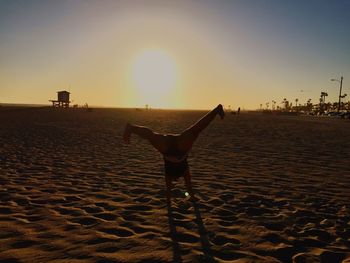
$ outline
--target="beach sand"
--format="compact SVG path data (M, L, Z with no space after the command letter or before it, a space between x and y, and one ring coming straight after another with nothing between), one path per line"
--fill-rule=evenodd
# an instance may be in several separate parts
M126 121L141 125L146 125L159 132L178 133L191 124L205 113L197 111L130 110L122 109L94 109L91 113L82 109L10 108L2 107L0 114L0 262L240 262L350 262L350 121L330 118L299 116L279 116L244 113L239 116L228 114L224 120L216 119L197 139L189 158L194 190L199 200L193 203L186 197L183 179L178 180L174 189L171 209L166 206L162 156L145 141L133 135L130 145L123 145L121 137Z

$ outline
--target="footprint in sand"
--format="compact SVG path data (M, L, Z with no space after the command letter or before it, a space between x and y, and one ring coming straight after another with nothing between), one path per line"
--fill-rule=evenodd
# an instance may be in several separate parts
M104 246L106 247L101 247L96 249L96 252L109 253L114 253L120 250L120 248L116 246Z
M54 209L60 213L60 214L65 215L73 216L75 217L84 215L82 214L84 213L80 210L73 208L66 208L62 207L58 207Z
M297 253L298 253L298 249L296 247L292 246L287 246L279 248L278 248L275 250L271 251L271 256L276 258L282 262L291 262L292 257Z
M95 237L91 239L86 242L87 244L92 245L100 244L110 242L115 242L115 239L108 238L102 237Z
M13 213L12 209L7 207L0 207L0 214L6 215L11 214Z
M267 221L265 222L261 222L261 226L262 224L266 229L276 231L283 231L286 227L286 225L284 223L276 221Z
M96 218L90 217L80 217L76 218L73 218L69 220L74 223L78 223L82 225L88 226L93 225L98 223L98 220L94 219Z
M148 229L145 228L140 226L130 226L131 229L137 234L142 234L148 232Z
M117 219L117 215L110 213L97 213L99 214L94 214L94 216L107 221L113 221Z
M152 207L147 205L131 205L124 208L127 210L134 211L152 211Z
M178 233L177 236L177 241L184 243L195 243L199 241L199 237L190 233Z
M284 243L288 242L287 241L286 239L279 235L275 233L269 233L267 234L262 237L263 239L275 244Z
M37 244L37 242L30 240L20 240L22 241L18 241L10 245L13 248L27 248Z
M4 259L0 259L0 263L20 263L21 261L15 258L2 258Z
M221 260L227 261L231 261L245 258L248 256L242 253L237 252L230 250L221 250L219 251L214 251L214 253L213 253L215 257ZM255 262L253 261L246 261L249 262ZM244 260L243 262L245 262Z
M83 207L78 207L81 209L90 214L99 213L99 212L103 212L103 209L99 207L91 206L87 206Z
M221 235L216 235L212 240L212 242L216 245L222 246L226 244L230 244L239 245L242 243L240 241L234 238L229 238L225 236Z
M309 253L299 253L293 256L293 262L297 263L308 262L350 262L349 260L350 258L346 259L348 260L342 261L348 256L344 253L340 252L336 252L325 250L319 255L317 255Z
M128 237L134 235L134 233L130 230L126 228L102 228L98 230L100 231L109 234L114 235L118 237Z
M95 204L96 206L104 209L108 211L113 211L117 209L118 209L118 207L110 204L106 202L96 202Z

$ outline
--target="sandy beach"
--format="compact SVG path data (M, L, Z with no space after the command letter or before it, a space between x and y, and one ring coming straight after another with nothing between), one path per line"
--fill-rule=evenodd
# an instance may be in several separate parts
M350 262L350 121L333 118L304 116L281 116L244 113L239 116L228 114L224 120L216 119L197 139L189 158L194 190L199 200L193 203L185 195L184 181L180 179L173 190L172 207L166 206L162 156L145 141L133 135L130 146L123 144L121 135L126 122L146 125L159 132L178 133L202 116L205 112L120 109L95 109L91 112L80 109L25 108L1 107L0 114L0 263L28 262L202 262Z

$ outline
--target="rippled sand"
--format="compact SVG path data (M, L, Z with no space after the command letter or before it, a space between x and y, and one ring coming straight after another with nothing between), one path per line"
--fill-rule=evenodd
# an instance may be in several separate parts
M126 121L148 126L160 132L178 133L199 118L205 112L187 111L148 111L105 109L94 109L91 113L78 109L60 109L42 108L22 109L0 108L0 262L211 262L350 262L350 121L329 118L272 116L254 114L228 115L223 121L218 118L199 137L189 158L193 179L193 186L199 200L194 203L185 198L183 181L179 179L173 192L172 208L166 207L162 157L146 142L134 136L129 146L122 144L121 135Z

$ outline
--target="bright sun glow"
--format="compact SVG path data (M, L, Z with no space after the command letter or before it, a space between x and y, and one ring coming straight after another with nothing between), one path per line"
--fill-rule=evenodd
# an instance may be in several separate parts
M132 68L132 80L136 87L141 100L140 103L148 104L152 107L162 107L168 103L171 98L170 98L173 91L176 86L177 78L177 71L175 62L167 53L157 50L150 50L142 53L135 58Z

